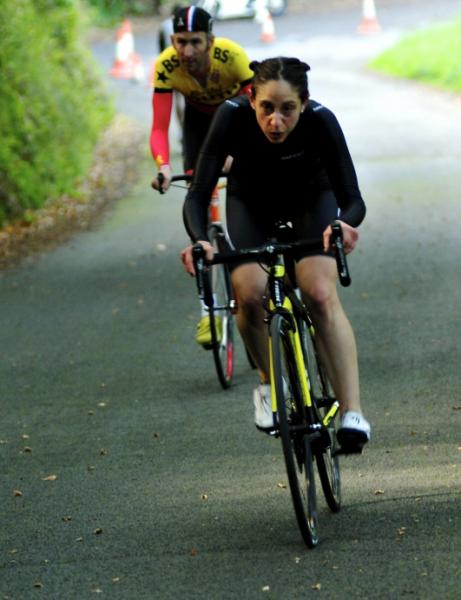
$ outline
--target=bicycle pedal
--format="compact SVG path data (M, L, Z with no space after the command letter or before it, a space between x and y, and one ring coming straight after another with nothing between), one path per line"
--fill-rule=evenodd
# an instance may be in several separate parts
M332 453L333 458L334 457L344 455L362 454L363 446L348 446L350 447L345 446L340 448Z
M335 454L361 454L364 446L368 441L368 439L365 433L357 431L345 429L339 429L337 433L337 438L340 448Z

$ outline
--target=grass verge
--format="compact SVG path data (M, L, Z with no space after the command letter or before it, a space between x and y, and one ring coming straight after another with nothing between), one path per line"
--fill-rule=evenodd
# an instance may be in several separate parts
M416 80L452 92L461 92L461 18L452 23L437 26L417 32L401 40L397 45L383 53L370 63L371 68L396 77Z

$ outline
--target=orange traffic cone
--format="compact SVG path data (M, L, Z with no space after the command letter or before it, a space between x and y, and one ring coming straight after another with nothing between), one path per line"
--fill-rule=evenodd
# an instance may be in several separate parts
M117 31L116 36L116 54L113 65L109 72L110 75L115 78L140 80L143 76L143 70L141 58L134 50L134 38L130 21L125 20Z
M256 14L256 20L261 23L261 29L260 40L265 43L270 43L274 41L276 37L275 32L275 28L271 13L267 8L263 8Z
M358 32L362 34L370 34L377 33L381 31L381 27L377 19L375 4L374 0L363 0L362 19L357 29Z

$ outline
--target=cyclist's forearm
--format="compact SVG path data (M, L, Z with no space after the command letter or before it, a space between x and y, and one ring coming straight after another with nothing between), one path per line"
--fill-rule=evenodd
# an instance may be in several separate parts
M361 224L365 217L366 213L366 207L360 193L354 195L352 200L346 203L340 204L340 213L339 218L343 221L349 225L353 227L357 227Z
M213 153L207 152L205 147L200 153L196 166L193 180L184 204L184 223L191 238L194 241L207 239L208 209L213 190L217 183L224 163L225 155L222 151Z
M152 155L158 166L165 164L169 164L169 151L168 132L171 115L172 105L172 93L163 93L159 94L154 92L152 100L153 112L153 119L150 137L150 146Z
M208 206L200 203L194 195L189 192L184 203L183 210L183 219L186 230L190 238L194 243L200 240L208 240L207 231L207 224Z

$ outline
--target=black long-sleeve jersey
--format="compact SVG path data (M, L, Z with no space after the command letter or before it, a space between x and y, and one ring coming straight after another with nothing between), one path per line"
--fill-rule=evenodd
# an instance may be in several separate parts
M360 192L354 166L341 128L334 114L328 109L312 99L301 114L297 125L282 144L271 143L261 131L247 96L224 101L216 113L201 150L197 164L193 181L184 204L184 223L192 240L206 239L207 219L209 201L227 155L234 157L228 180L228 195L234 195L248 206L256 218L279 220L305 212L322 191L332 189L343 221L355 227L361 223L365 215L365 205Z

